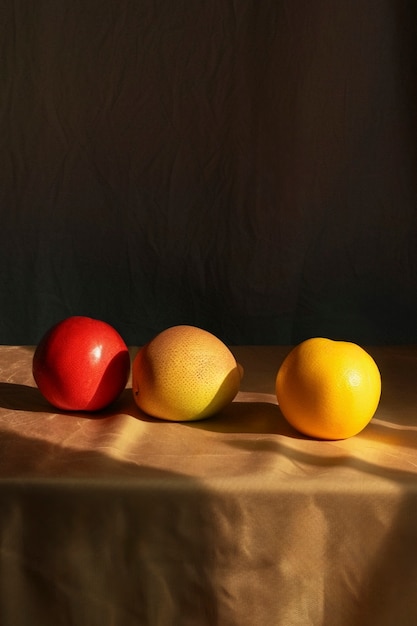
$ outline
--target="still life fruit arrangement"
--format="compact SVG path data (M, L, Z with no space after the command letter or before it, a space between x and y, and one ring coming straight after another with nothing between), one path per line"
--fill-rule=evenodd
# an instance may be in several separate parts
M206 419L216 414L232 402L239 391L243 370L228 347L212 333L194 326L180 325L165 329L138 350L131 365L128 347L114 327L103 321L81 316L72 316L61 321L47 331L34 351L32 366L34 380L41 393L52 406L65 411L100 411L117 399L125 388L131 372L133 398L138 408L153 418L176 422ZM381 376L375 361L363 348L354 343L317 337L305 340L291 349L277 370L275 385L277 402L284 417L292 427L305 436L326 440L346 439L360 433L372 419L378 406L381 393Z

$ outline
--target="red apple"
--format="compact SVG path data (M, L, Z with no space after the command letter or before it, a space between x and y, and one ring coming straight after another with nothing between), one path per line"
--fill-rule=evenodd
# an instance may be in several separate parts
M117 398L126 386L130 370L130 358L127 346L117 331L106 322L82 316L72 316L54 325L42 338L35 351L33 358L33 376L41 393L53 406L64 410L97 411L107 406Z

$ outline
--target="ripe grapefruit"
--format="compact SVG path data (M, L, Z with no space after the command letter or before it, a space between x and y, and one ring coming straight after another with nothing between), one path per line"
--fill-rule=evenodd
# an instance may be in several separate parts
M178 325L166 329L157 335L137 352L132 365L132 388L135 401L141 410L153 417L173 421L191 421L206 418L213 415L232 402L239 389L241 378L241 369L231 351L219 338L207 331L194 326Z
M370 422L378 406L381 393L381 379L379 370L374 360L365 350L355 343L316 337L304 341L293 348L284 360L278 371L276 379L276 393L279 406L286 420L298 431L311 437L332 440L348 438L357 434Z

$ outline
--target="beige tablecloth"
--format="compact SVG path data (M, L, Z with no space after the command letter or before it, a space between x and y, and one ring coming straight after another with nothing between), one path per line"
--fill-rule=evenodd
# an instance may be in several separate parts
M380 406L370 425L359 435L346 441L322 442L302 437L287 425L277 405L274 390L276 371L290 347L260 346L231 348L246 370L241 391L233 404L218 416L197 423L165 423L142 415L133 402L130 384L115 405L98 415L55 413L35 387L31 373L32 347L0 347L0 619L2 626L377 626L416 626L417 617L417 346L368 348L381 370L383 391Z

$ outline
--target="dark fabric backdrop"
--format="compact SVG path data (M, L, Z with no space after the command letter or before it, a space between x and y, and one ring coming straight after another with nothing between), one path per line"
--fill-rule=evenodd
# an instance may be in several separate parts
M64 317L79 314L95 316L114 324L129 344L139 345L167 326L187 322L207 328L229 343L295 343L309 336L320 335L366 343L417 343L416 96L417 4L412 0L89 0L0 0L0 343L36 343L51 324Z

